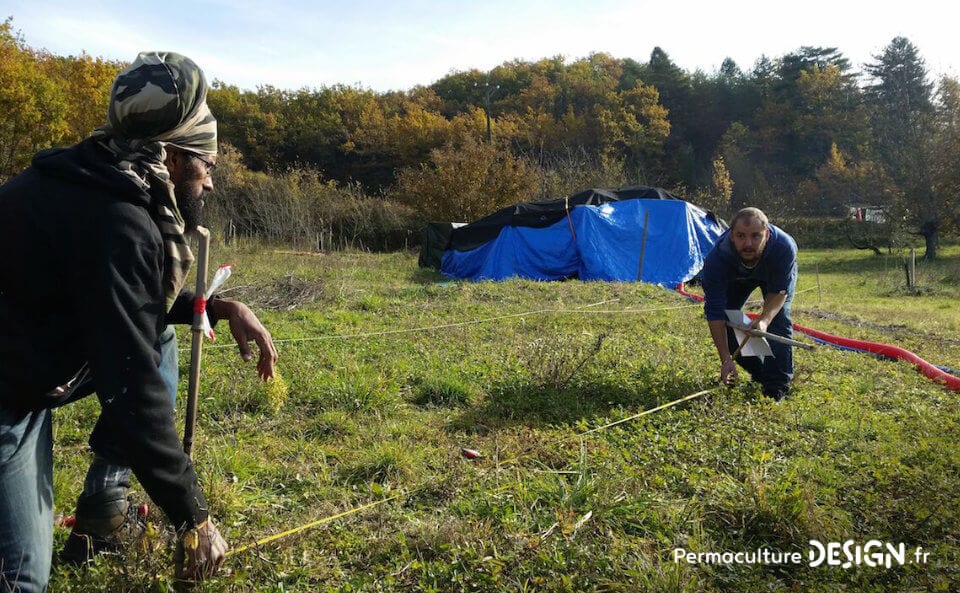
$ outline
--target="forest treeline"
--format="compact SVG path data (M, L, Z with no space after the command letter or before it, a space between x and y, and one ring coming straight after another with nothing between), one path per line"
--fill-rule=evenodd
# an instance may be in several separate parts
M932 80L918 49L907 38L897 37L858 71L837 48L803 47L777 58L761 58L747 71L728 58L716 72L684 71L659 47L644 62L597 53L571 61L559 56L535 61L509 61L489 71L456 71L430 84L391 93L342 85L286 90L265 85L252 92L215 80L209 99L224 147L211 211L223 232L264 234L273 239L359 244L369 248L395 248L423 220L472 220L508 203L564 196L592 186L658 185L724 216L748 203L766 209L775 217L845 217L849 205L882 208L887 212L886 242L895 231L923 235L928 257L935 257L939 237L960 227L960 82L950 77ZM0 104L5 115L0 130L0 179L17 174L39 148L75 143L104 121L110 82L124 64L86 55L63 57L30 48L9 19L0 26Z

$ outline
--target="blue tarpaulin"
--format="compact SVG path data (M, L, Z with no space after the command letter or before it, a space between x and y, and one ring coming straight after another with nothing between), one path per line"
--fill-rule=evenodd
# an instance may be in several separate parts
M575 206L560 220L546 227L504 226L495 238L469 251L445 250L440 271L448 277L473 280L503 280L514 278L553 280L575 277L585 280L638 281L673 286L694 277L702 267L704 259L723 231L722 227L697 206L681 200L631 199L597 205ZM645 220L648 220L645 246L643 241ZM641 250L643 254L642 278L637 278L641 271Z

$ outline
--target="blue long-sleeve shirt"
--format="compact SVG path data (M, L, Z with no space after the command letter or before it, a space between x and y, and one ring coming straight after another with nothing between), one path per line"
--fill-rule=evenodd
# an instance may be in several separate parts
M726 320L727 296L731 283L748 283L755 287L760 287L764 295L785 292L792 299L797 277L797 247L793 238L784 231L769 224L770 236L757 264L752 268L745 267L740 260L731 241L729 228L721 237L707 256L701 276L705 296L704 307L705 315L708 321Z

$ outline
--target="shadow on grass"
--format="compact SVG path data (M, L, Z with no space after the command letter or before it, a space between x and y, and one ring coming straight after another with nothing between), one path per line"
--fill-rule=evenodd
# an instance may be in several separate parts
M627 384L620 380L594 378L562 388L517 380L501 382L493 386L482 400L452 419L448 426L453 431L473 431L480 427L488 428L521 425L533 427L572 425L582 421L592 425L610 417L612 412L621 411L613 417L628 416L680 398L703 389L692 382L680 380L651 386L642 382Z
M433 268L423 268L417 267L410 276L410 280L414 283L421 285L430 285L445 282L452 281L452 280L444 276L437 270Z

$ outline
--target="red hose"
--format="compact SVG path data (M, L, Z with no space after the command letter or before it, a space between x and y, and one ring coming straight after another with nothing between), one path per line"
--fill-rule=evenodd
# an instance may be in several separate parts
M953 391L960 392L960 378L944 371L926 361L914 353L899 347L885 344L841 337L823 332L797 324L793 324L793 329L809 336L831 344L866 352L890 358L908 361L915 365L920 372L929 378L944 385ZM686 292L682 284L677 286L677 292L690 299L702 302L704 297ZM752 318L757 318L757 313L747 314Z
M677 285L676 290L678 293L687 298L699 302L703 302L704 298L701 296L694 294L685 291L684 285L685 284L681 283Z
M826 342L891 358L908 361L914 364L921 373L933 380L944 384L951 390L960 392L960 377L952 375L938 368L912 352L899 347L886 344L853 339L837 336L795 324L794 329L809 336Z

